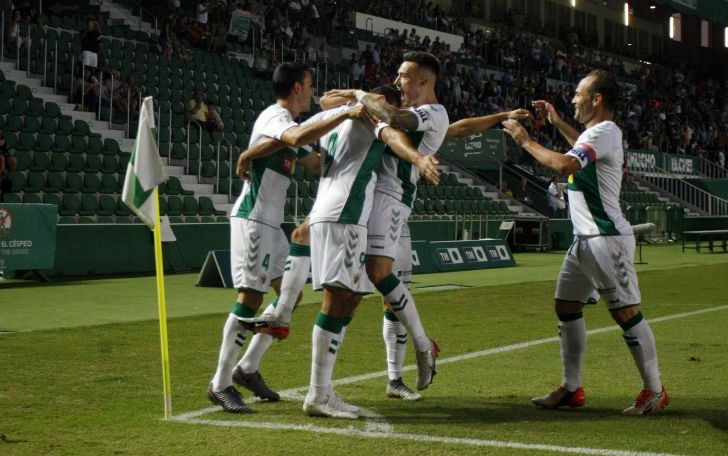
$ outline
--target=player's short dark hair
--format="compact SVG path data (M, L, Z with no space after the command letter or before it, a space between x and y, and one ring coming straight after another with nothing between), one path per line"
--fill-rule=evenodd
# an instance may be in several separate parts
M306 73L310 73L309 69L301 62L287 62L281 64L274 70L272 79L274 95L275 94L277 98L285 98L290 95L296 82L303 84Z
M420 51L411 51L404 54L403 59L406 62L412 62L416 64L420 67L425 68L433 72L436 76L440 74L441 65L439 59L432 54L428 52Z
M603 102L606 109L611 112L615 110L619 99L621 90L615 76L611 73L602 69L598 69L590 72L586 77L592 77L592 80L590 88L592 94L598 93L602 95Z
M394 86L390 85L383 85L375 88L370 91L376 94L384 95L387 102L392 105L398 108L401 107L401 101L400 92Z

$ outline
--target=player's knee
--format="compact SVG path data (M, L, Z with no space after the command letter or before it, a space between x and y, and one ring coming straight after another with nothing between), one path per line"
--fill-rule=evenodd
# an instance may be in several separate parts
M617 309L611 310L610 311L612 317L615 322L621 325L625 323L637 315L640 311L639 305L634 305L636 306L625 307Z
M366 271L368 276L372 283L377 284L383 280L390 272L379 263L374 261L367 260L366 265Z
M557 314L573 314L578 313L583 311L584 304L574 301L569 301L556 298L554 305L554 309Z

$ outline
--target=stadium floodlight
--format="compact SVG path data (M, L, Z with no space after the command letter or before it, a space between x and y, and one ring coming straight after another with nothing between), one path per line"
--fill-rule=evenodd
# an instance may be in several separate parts
M724 45L727 49L728 47L728 27L725 27L724 30Z
M625 26L629 26L629 3L625 2L624 5L624 24Z
M575 8L576 6L576 0L571 0L571 6Z

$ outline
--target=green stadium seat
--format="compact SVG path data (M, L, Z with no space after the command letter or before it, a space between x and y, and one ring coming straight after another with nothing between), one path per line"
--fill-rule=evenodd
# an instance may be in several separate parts
M61 225L65 225L76 224L76 218L72 216L60 216L58 219L58 224Z
M91 172L85 173L83 178L84 184L82 191L85 193L95 193L99 192L101 185L100 179L96 174Z
M47 152L55 150L53 138L48 134L40 132L36 134L34 150L37 152Z
M66 185L65 178L62 173L58 172L48 172L46 184L44 188L44 192L54 192L52 193L60 192L64 189Z
M86 193L81 196L81 206L79 210L79 215L84 215L88 216L92 215L96 215L98 208L98 201L95 194Z
M115 175L106 173L108 174L102 174L101 178L101 182L100 193L121 193L121 187Z
M66 173L65 184L63 191L66 192L72 192L76 193L82 191L84 183L83 182L83 177L78 173L70 171Z
M121 199L122 198L118 198L117 203L116 211L115 213L117 217L120 216L128 216L132 213L131 212L128 207ZM160 211L161 209L161 204L160 206Z
M27 176L27 180L25 186L24 191L29 192L40 192L45 188L46 184L46 177L45 173L38 171L30 171Z
M46 102L44 112L44 117L48 117L53 119L57 119L62 115L60 107L58 104L51 102Z
M65 135L57 134L56 133L55 138L54 152L69 152L71 149L71 143L69 137Z
M72 216L78 214L81 207L81 201L76 193L65 193L63 196L62 205L59 209L59 214L66 216Z
M225 211L220 210L216 210L212 201L209 197L205 196L200 196L198 202L199 200L199 214L204 215L225 215Z
M29 114L25 116L24 123L23 127L21 131L24 132L33 134L39 131L41 126L40 119Z
M115 222L114 218L110 215L98 215L96 218L96 223L99 224L111 224L115 223Z
M42 202L41 196L37 193L33 193L25 191L23 195L23 203L28 204L41 204Z
M86 161L82 155L70 154L68 158L68 164L66 170L70 172L80 172L84 170Z
M102 162L101 172L106 173L116 173L119 169L119 161L116 156L104 155Z
M24 125L24 121L20 116L14 113L7 113L5 120L4 132L16 132L21 131Z
M59 210L62 206L62 201L58 194L54 193L44 193L42 199L43 204L51 204L55 205L59 207Z
M20 196L16 193L4 193L3 196L3 202L9 204L21 204L22 200Z
M167 204L167 212L166 210L167 215L172 215L179 216L184 213L184 206L183 201L179 197L174 195L171 195L166 198Z
M197 200L194 196L185 196L183 200L184 209L183 210L184 215L188 216L197 215L199 212L199 204Z
M32 171L47 171L50 167L50 154L46 152L37 152L33 154L33 158L28 168Z
M98 155L104 153L104 146L102 141L100 137L94 136L89 136L87 145L88 145L87 153Z

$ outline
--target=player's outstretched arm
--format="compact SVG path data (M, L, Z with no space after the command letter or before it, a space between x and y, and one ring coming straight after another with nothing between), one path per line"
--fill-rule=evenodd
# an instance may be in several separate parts
M564 138L568 141L571 146L573 146L580 135L574 128L562 119L561 119L552 103L542 100L536 100L532 102L532 104L539 114L558 129Z
M255 159L270 155L286 147L285 144L277 140L270 138L262 138L239 155L236 167L236 172L238 176L244 179L249 178L248 170L250 162Z
M404 130L414 130L419 126L419 121L416 114L412 110L398 108L387 103L386 99L383 95L364 92L360 90L346 89L337 89L326 92L323 96L338 97L360 101L368 110L373 116L382 121L397 129Z
M281 140L286 144L297 147L311 143L315 141L347 119L356 119L365 117L364 106L355 106L355 107L319 121L304 125L288 128L281 136Z
M554 151L547 149L531 138L523 126L516 120L507 120L503 122L504 131L512 137L514 141L535 158L538 162L562 175L571 175L580 168L579 162L573 157Z
M530 112L525 109L516 109L486 116L475 117L462 119L449 125L445 139L445 141L474 135L491 128L505 120L526 118L530 118Z
M423 155L414 148L406 134L400 130L389 127L384 127L379 133L379 138L388 145L397 156L415 165L418 169L421 175L429 182L438 186L440 179L440 174L437 166L438 162L434 155Z
M324 110L332 109L340 106L349 105L353 103L352 99L346 97L332 96L327 96L328 91L319 99L319 103L320 107Z

